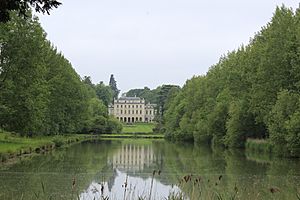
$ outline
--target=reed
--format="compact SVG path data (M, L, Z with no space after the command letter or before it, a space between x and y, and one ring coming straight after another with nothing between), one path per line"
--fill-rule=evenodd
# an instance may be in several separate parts
M178 191L170 191L168 196L161 198L164 200L232 200L241 199L245 198L241 194L246 191L240 188L236 184L229 187L223 187L226 186L226 181L223 175L210 176L208 177L190 174L188 174L183 176L178 179L178 183L176 185L181 189ZM152 190L156 182L151 181L150 190L148 194L144 195L136 195L134 186L132 193L129 180L127 175L125 181L122 187L124 189L123 200L150 200L154 198L155 192ZM98 186L94 188L92 192L94 196L89 196L87 200L93 199L106 200L120 200L113 197L112 194L104 194L104 182L100 182ZM40 190L34 192L31 199L55 199L59 196L52 194L47 189L47 185L41 182L41 188L36 188ZM70 180L70 196L64 199L78 199L85 200L80 194L81 189L79 189L80 182L76 179L76 175L74 178ZM281 189L277 187L272 187L264 189L271 195L272 199L278 199L276 195L280 193ZM162 173L160 170L154 170L152 173L152 180L153 180ZM295 195L295 199L300 200L300 194L298 190L296 190Z
M273 146L268 140L262 139L247 139L245 146L247 151L253 151L259 153L265 153L269 154L273 152L274 147Z

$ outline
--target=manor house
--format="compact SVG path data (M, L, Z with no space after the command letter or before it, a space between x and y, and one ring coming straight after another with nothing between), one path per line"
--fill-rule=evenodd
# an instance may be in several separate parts
M156 113L155 107L156 105L155 104L145 103L145 100L139 97L121 97L118 99L114 99L114 101L108 108L109 114L115 116L119 121L127 123L142 122L152 122Z

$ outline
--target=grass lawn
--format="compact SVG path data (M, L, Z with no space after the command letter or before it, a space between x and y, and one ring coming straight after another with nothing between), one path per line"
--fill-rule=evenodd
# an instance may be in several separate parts
M136 138L143 139L163 139L164 137L164 135L162 134L143 133L122 133L120 134L100 134L101 138L112 139L117 138L115 139L121 138L128 139L133 138L138 139Z
M17 135L8 132L2 131L0 129L0 162L4 161L8 158L12 158L19 155L24 154L29 154L33 152L36 152L49 150L55 147L57 147L61 146L65 144L69 144L75 142L84 140L91 136L75 134L55 136L43 136L30 138L26 137L21 137Z
M135 123L130 125L124 124L123 126L122 133L151 133L154 131L152 130L155 126L155 124L151 123Z

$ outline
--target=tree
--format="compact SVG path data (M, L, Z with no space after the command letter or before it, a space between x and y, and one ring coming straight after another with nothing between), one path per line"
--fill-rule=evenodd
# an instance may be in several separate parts
M111 74L109 84L110 87L113 92L113 98L116 99L117 99L120 91L117 87L117 84L113 74Z
M158 112L160 113L161 119L163 115L164 115L166 103L167 103L169 96L173 96L172 95L175 91L180 89L180 87L176 85L162 85L158 93L158 100L157 104L158 108ZM171 94L170 92L171 90Z
M37 19L20 19L14 14L12 14L13 21L6 24L0 24L1 28L0 36L1 48L0 73L1 90L0 91L0 102L1 108L0 125L8 130L15 131L23 134L27 134L31 135L47 131L47 109L49 93L49 88L45 79L43 78L47 76L47 67L44 59L47 52L39 47L44 45L46 40L44 31L40 26Z
M296 94L287 90L282 90L284 91L279 92L277 96L277 100L270 113L267 124L269 132L269 136L272 143L275 144L275 151L283 153L287 148L288 143L287 138L290 134L287 133L294 131L295 119L298 119L298 115L296 111L299 109L299 94Z
M284 152L293 156L300 156L300 144L299 139L300 121L300 66L300 27L300 7L295 12L283 6L277 8L270 22L250 41L249 45L241 47L221 57L218 63L212 66L205 76L194 77L187 81L181 91L172 95L163 108L161 113L164 113L163 128L167 137L185 140L193 133L194 141L209 142L230 147L243 147L248 138L266 139L270 141L278 152ZM159 106L163 105L166 93L164 88L159 88Z
M1 0L0 3L0 22L6 22L10 20L10 11L17 11L20 15L24 17L28 17L28 16L27 12L30 7L30 6L34 8L36 12L40 12L50 14L50 10L57 7L62 4L61 3L55 0L6 0Z
M103 101L103 103L107 106L112 102L113 98L113 92L111 88L111 87L105 85L103 84L105 83L101 82L95 86L95 88L96 94L99 99Z
M107 115L107 108L101 100L97 98L95 86L91 81L91 77L85 76L82 80L76 72L69 61L51 45L51 42L46 40L46 34L40 25L37 18L23 18L12 12L10 21L6 23L0 23L0 123L0 127L8 131L13 131L28 136L72 133L87 132L95 132L99 133L110 132L119 132L122 125ZM110 90L106 85L105 88Z

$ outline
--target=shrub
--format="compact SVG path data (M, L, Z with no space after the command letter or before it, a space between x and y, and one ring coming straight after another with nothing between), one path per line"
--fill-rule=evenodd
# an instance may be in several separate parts
M55 145L55 147L61 147L64 143L63 139L61 138L55 137L52 141Z

